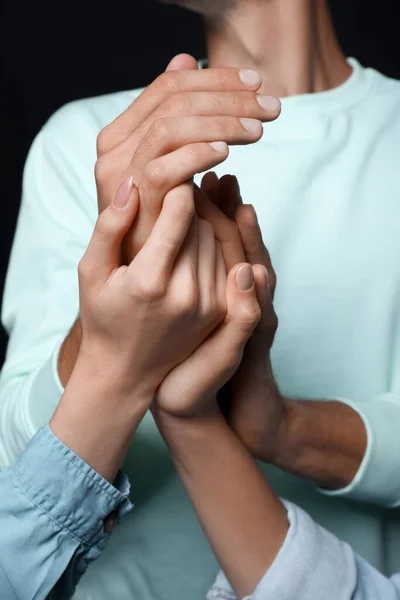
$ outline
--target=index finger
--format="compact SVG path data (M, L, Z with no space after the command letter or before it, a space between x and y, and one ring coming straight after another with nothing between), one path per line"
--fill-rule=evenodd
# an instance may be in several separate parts
M183 70L169 71L162 74L119 116L109 125L110 146L114 147L128 137L144 119L148 118L152 113L169 96L173 94L188 91L196 92L207 91L233 92L250 90L257 91L262 83L261 76L255 71L248 69L226 68L211 68L202 70Z

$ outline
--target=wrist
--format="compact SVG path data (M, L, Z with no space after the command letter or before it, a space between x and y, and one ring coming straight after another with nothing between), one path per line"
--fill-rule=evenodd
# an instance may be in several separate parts
M115 403L123 405L125 401L133 406L142 405L149 409L156 390L156 384L145 379L136 374L131 361L127 364L121 356L113 354L95 344L83 342L80 349L71 379L75 387L77 383L92 390L97 390L99 397L107 397L110 404L115 398Z
M287 469L287 465L292 463L296 456L295 439L294 430L298 423L300 416L298 413L298 404L293 400L280 395L279 402L281 408L278 423L277 421L275 432L270 442L267 447L267 454L264 460L269 463L281 469Z
M67 446L107 480L113 481L131 443L136 430L151 404L152 397L141 392L135 395L135 388L127 388L124 382L120 380L120 373L111 369L101 372L93 362L88 362L80 356L59 404L50 422L50 426L54 434Z
M210 432L221 426L229 428L216 402L213 402L200 413L194 416L177 416L160 409L155 402L152 408L153 415L161 434L168 445L174 446L177 442L184 445L188 444L192 445L203 444Z

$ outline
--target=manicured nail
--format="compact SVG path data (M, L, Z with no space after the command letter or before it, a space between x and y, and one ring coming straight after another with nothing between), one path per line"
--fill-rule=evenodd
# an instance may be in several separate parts
M224 142L211 142L209 145L217 152L223 154L225 154L228 150L228 145Z
M245 130L249 132L254 134L259 132L262 127L262 122L256 119L246 118L241 118L240 121Z
M236 280L238 288L243 291L250 290L254 282L254 275L253 270L250 264L246 264L239 268L236 274Z
M124 180L120 186L115 196L113 204L116 209L120 210L126 208L132 195L133 188L134 184L133 178L134 177L130 176Z
M241 69L239 72L239 76L241 80L244 84L245 85L251 88L255 87L260 85L262 79L260 75L257 71L248 69Z
M260 95L256 95L256 98L258 103L262 109L268 112L276 112L280 110L281 108L281 101L277 98L272 96Z

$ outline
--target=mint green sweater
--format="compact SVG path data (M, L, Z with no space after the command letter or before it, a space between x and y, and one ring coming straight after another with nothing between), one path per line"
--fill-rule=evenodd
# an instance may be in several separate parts
M282 393L308 399L338 399L351 405L364 419L368 432L368 449L360 470L349 487L328 496L310 484L267 467L268 472L279 493L308 511L318 522L352 545L355 551L386 573L400 569L400 502L400 165L398 154L400 135L400 84L352 61L353 75L343 86L328 92L284 99L280 120L266 126L264 138L253 147L235 147L218 173L236 173L241 183L244 201L254 203L279 279L275 304L281 323L273 352L273 365ZM78 312L77 264L85 249L97 214L94 168L96 134L131 103L139 92L126 92L72 103L56 113L40 132L30 152L25 172L22 206L8 274L3 307L3 322L10 335L7 359L0 379L0 467L7 466L51 415L63 391L56 371L57 350ZM215 561L150 414L141 425L124 467L132 483L135 512L117 531L101 559L85 575L75 597L79 600L203 600L219 568Z

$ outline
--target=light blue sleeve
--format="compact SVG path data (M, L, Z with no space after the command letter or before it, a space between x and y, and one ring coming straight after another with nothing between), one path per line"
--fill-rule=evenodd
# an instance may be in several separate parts
M386 578L367 563L353 553L350 547L318 525L301 509L289 503L285 503L288 511L290 527L287 537L274 562L248 600L400 600L400 576L396 575L391 579ZM225 576L220 572L213 587L207 595L207 600L237 600Z
M129 484L124 475L119 475L113 487L57 439L47 425L38 432L12 466L0 474L0 529L1 533L0 554L0 580L1 600L39 600L46 599L63 600L71 597L78 581L91 562L98 558L105 546L109 535L104 532L104 519L111 513L116 513L120 522L132 508L129 498Z

